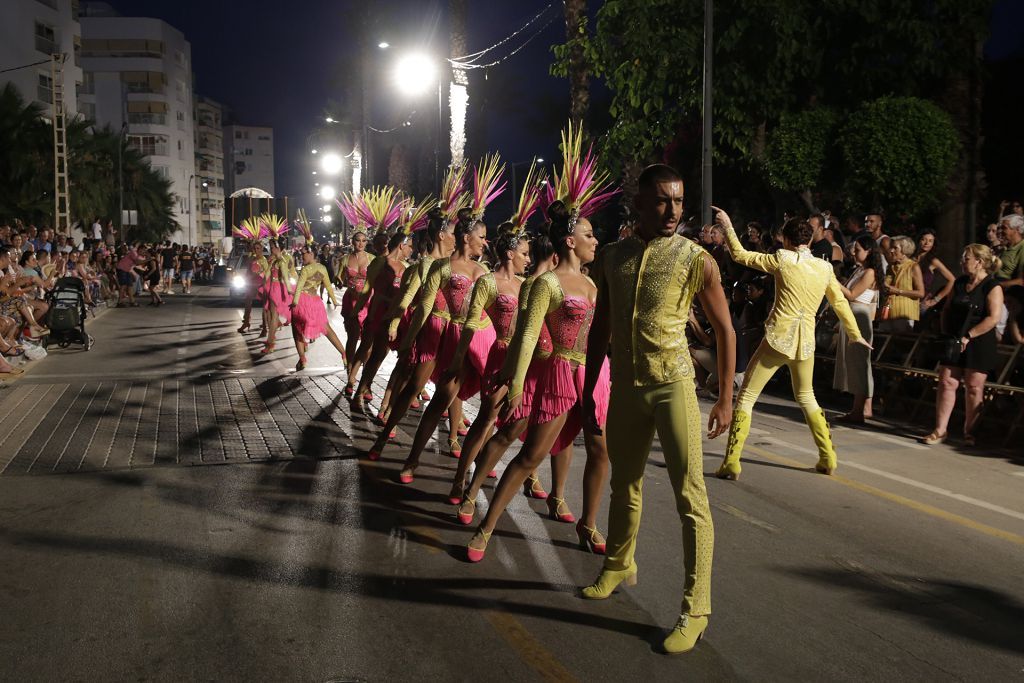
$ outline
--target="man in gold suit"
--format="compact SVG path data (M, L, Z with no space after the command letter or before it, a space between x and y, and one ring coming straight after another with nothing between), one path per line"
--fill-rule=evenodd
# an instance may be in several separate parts
M595 427L592 397L603 359L611 342L611 397L606 427L611 473L611 490L606 560L599 579L582 591L586 599L606 599L620 583L635 584L637 571L634 555L641 513L643 476L654 434L658 433L682 525L684 552L683 598L680 619L663 643L666 653L689 652L704 633L711 610L710 585L713 545L713 527L703 476L700 412L695 392L694 373L685 332L693 299L697 297L716 333L720 393L707 425L710 439L724 432L730 422L735 364L735 337L716 261L696 243L675 234L683 214L684 184L678 173L666 165L652 165L641 173L636 204L639 218L635 234L605 248L595 270L598 291L595 315L589 336L584 411Z

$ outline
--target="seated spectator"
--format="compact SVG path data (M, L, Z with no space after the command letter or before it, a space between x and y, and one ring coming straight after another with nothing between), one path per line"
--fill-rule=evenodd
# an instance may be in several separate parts
M0 251L0 296L0 315L15 320L19 331L27 325L34 336L39 337L44 336L50 332L46 327L38 323L25 290L18 285L16 273L9 271L12 264L10 252Z
M995 277L1003 288L1024 285L1024 216L1017 214L1008 214L1002 218L1000 223L1002 243L1006 246L999 256L1002 265L995 274Z
M916 322L920 319L920 301L925 295L922 272L920 266L912 259L915 249L915 243L908 237L902 235L889 238L889 266L884 286L884 290L887 296L885 306L888 310L888 315L884 316L879 329L885 331L895 333L908 333L912 331Z
M880 298L880 289L885 278L880 251L874 239L869 234L862 234L854 239L852 249L855 266L854 271L842 287L843 294L849 303L861 334L869 344L873 342L873 323ZM838 391L853 394L852 409L838 420L846 423L861 424L872 417L872 401L874 385L871 363L871 350L865 346L850 344L845 331L840 324L840 336L836 351L833 387Z
M974 429L984 398L984 387L987 376L995 368L998 358L995 328L1003 312L1003 292L992 275L1000 268L1000 259L994 255L989 247L981 244L971 244L965 248L961 262L964 275L956 279L951 295L947 298L942 319L942 327L944 335L961 336L961 353L955 362L940 365L936 401L935 426L931 433L921 439L922 443L930 445L944 442L948 435L948 423L955 405L957 389L962 379L965 392L964 444L973 447L975 440Z
M986 233L986 243L997 256L1002 252L1003 247L1002 240L1000 236L1001 229L999 223L992 223L987 226Z

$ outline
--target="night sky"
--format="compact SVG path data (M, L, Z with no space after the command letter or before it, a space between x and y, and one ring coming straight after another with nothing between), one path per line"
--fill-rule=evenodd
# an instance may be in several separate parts
M275 129L275 169L276 195L288 195L311 207L322 203L312 198L311 159L306 150L306 138L320 123L329 101L342 97L330 87L341 79L359 43L356 9L363 3L335 0L218 2L209 0L108 0L122 15L159 17L183 32L191 43L197 92L230 106L238 123L271 126ZM486 145L510 161L526 160L535 154L551 157L557 150L558 126L536 112L568 112L568 83L548 75L552 45L564 40L560 1L555 3L553 22L517 55L487 73L500 87L489 88L492 94L484 103L471 87L470 119ZM389 41L394 47L375 56L381 75L371 124L382 129L396 125L417 106L387 91L388 66L405 45L447 55L446 0L387 0L374 4L374 13L381 17L368 42ZM548 5L548 0L489 1L469 3L469 50L473 52L492 45L516 29ZM992 15L992 37L986 47L986 57L994 61L1024 56L1024 0L999 0ZM434 125L420 113L413 126ZM592 13L601 4L591 2ZM542 21L523 34L528 36ZM595 99L601 101L600 87Z
M309 208L323 202L312 200L311 159L306 150L307 136L321 123L328 101L342 97L330 87L342 74L359 42L355 8L363 3L332 0L317 0L288 3L254 0L238 3L190 0L108 0L122 15L158 17L183 32L191 44L196 92L230 106L238 123L271 126L275 129L275 194L296 197ZM373 5L386 19L378 24L370 45L386 39L394 48L374 55L382 74L373 112L375 128L389 128L401 122L418 104L387 93L388 66L405 46L447 54L447 0L391 0ZM539 101L568 110L568 84L548 75L551 46L564 38L564 23L556 20L513 58L489 71L489 78L507 78L526 112ZM539 134L529 116L518 116L486 109L471 109L470 114L485 115L487 145L507 159L528 159L533 154L551 154L557 149L558 128ZM520 27L549 4L547 0L517 0L513 2L470 2L468 12L469 51L478 51L493 44ZM418 114L415 125L436 125L436 120ZM561 17L560 1L551 15Z

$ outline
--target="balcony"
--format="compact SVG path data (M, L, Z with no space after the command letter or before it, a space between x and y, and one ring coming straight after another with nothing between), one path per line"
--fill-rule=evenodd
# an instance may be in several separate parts
M166 126L166 114L154 113L128 113L128 124L153 125L157 125Z
M59 52L56 43L53 39L37 35L35 37L35 44L36 50L45 54L49 55Z

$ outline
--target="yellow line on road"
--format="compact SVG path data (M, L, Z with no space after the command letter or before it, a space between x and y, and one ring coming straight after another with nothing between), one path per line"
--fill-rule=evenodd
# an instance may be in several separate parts
M829 479L848 487L887 500L928 515L945 520L980 533L1024 547L1024 536L988 525L925 503L921 502L838 475L834 475ZM757 447L747 445L747 450L779 463L797 468L806 469L806 463L781 456Z
M525 663L535 670L543 680L555 683L574 682L578 680L560 663L558 659L533 636L518 619L507 613L494 610L485 610L484 615L495 629L511 646Z

